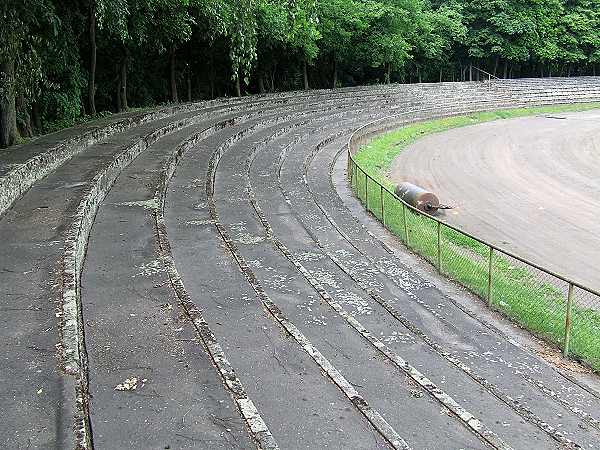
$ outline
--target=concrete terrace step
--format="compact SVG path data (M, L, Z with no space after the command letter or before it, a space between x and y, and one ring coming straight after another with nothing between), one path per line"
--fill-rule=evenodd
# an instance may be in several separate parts
M340 148L358 126L393 115L364 133L454 114L542 104L591 101L600 98L600 79L550 79L516 81L393 85L286 93L192 104L111 118L43 138L7 153L0 174L0 236L4 237L0 257L0 283L10 288L1 295L3 354L6 360L0 405L4 411L20 410L0 424L0 435L7 448L256 448L561 448L572 444L591 449L600 437L600 397L593 382L570 379L525 345L515 346L511 335L500 332L504 319L474 316L391 253L357 221L331 181ZM491 348L495 358L481 357Z

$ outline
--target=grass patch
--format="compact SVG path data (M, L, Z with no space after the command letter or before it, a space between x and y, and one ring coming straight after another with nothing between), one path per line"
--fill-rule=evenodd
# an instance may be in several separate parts
M458 282L486 300L491 294L491 306L530 331L556 345L563 345L568 285L560 280L517 261L498 251L494 251L490 263L490 247L466 235L440 224L429 216L412 211L394 196L382 189L381 184L392 190L393 185L385 176L385 172L390 166L395 157L406 147L424 135L440 132L453 128L496 120L529 116L537 114L588 110L600 107L600 103L589 103L485 112L415 123L378 137L360 149L355 158L359 166L374 179L369 181L359 170L352 183L353 191L363 204L410 248L440 269L441 273ZM600 298L589 299L590 294L575 287L575 299L572 311L572 337L570 345L570 354L586 362L596 371L600 371L600 312L584 306L594 303L600 307ZM489 268L491 264L492 282L488 288Z
M411 124L375 138L367 145L362 147L355 156L355 160L360 167L370 175L387 186L391 187L391 182L385 177L385 173L390 167L394 159L408 146L423 136L441 132L454 128L468 126L498 120L524 117L541 114L546 114L583 111L593 109L600 108L600 103L579 103L581 104L560 105L479 112Z

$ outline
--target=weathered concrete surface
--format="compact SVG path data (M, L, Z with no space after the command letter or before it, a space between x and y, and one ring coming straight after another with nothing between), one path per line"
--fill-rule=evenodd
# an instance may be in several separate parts
M174 134L154 145L125 170L98 212L88 246L88 256L82 280L82 296L85 300L83 313L86 318L86 345L90 367L91 419L95 445L99 448L153 448L156 444L176 448L196 448L200 445L209 448L252 448L244 424L230 398L222 388L221 380L194 335L192 328L182 315L170 287L161 257L156 250L153 195L162 165L174 147L207 124L201 124ZM118 385L135 376L139 383L135 390L115 390Z
M2 408L6 411L20 411L8 415L0 431L2 438L9 448L46 448L50 447L69 448L73 441L74 387L71 379L62 373L60 353L57 348L61 341L61 313L60 294L62 259L65 235L80 199L97 171L122 150L151 131L171 122L171 119L146 124L115 136L89 148L36 184L0 220L0 235L4 237L3 248L0 254L0 284L3 288L0 306L5 313L1 316L2 353L6 363L1 373L3 385L9 388L2 391Z
M297 93L219 102L134 126L75 152L73 158L34 184L0 219L0 282L9 288L1 293L3 357L1 407L4 413L0 435L7 448L73 448L76 441L93 448L256 448L259 442L265 448L554 448L577 445L596 449L600 434L600 394L595 381L552 366L533 350L535 342L525 335L515 336L507 323L431 282L427 273L403 252L386 247L356 220L367 217L343 191L343 162L336 157L352 128L382 116L417 109L491 107L524 102L524 98L490 90L474 83L383 87ZM72 333L61 334L63 274L76 285ZM74 346L83 353L71 376L62 371L62 350ZM74 413L90 424L88 440L73 433ZM155 137L127 156L122 153L150 135ZM72 260L64 257L74 238L79 249ZM160 186L173 175L164 198ZM168 134L152 134L168 125ZM38 153L19 156L21 163ZM49 149L40 140L39 153ZM592 86L589 98L600 91Z
M319 300L319 296L298 270L275 248L269 239L247 240L248 236L262 237L265 231L257 219L249 202L227 202L226 198L239 198L245 189L244 177L246 169L244 163L253 147L243 146L226 154L219 165L219 177L215 188L219 199L221 220L229 228L233 238L240 243L239 250L247 261L251 261L254 273L262 280L267 294L319 349L335 367L343 373L359 390L372 407L380 411L394 429L401 430L404 438L414 447L417 434L420 447L432 447L442 435L449 446L477 448L483 445L463 427L445 415L438 415L440 406L432 399L423 402L414 391L419 391L413 382L380 359L376 349L369 346L355 330L344 325L343 319ZM260 204L277 211L276 221L273 225L277 235L292 243L292 251L299 253L303 262L320 256L317 250L305 244L309 238L295 222L287 204L276 187L269 183L269 174L277 175L276 169L252 178L260 188L264 186L269 196ZM316 278L326 282L334 282L325 270L312 272ZM284 138L275 142L264 150L282 148L290 140ZM395 414L399 404L411 411L410 417ZM366 308L360 311L352 310L353 317L367 315L371 312ZM336 127L335 122L330 125L332 130ZM422 432L428 428L432 433Z

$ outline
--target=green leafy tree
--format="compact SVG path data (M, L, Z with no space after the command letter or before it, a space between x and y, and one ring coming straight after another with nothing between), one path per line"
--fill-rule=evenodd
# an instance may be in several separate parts
M231 42L230 51L232 78L235 83L237 96L241 96L241 90L240 83L242 79L248 84L252 68L257 56L256 50L257 38L257 34L256 5L255 0L237 0L237 7L233 7L233 19L230 31L230 38Z
M317 44L321 37L317 27L318 21L316 4L315 0L290 0L289 7L289 13L290 29L288 37L288 43L290 50L296 53L301 60L304 86L305 90L309 89L309 83L307 66L313 63L319 52L319 48Z
M379 17L380 4L372 1L338 0L321 0L317 3L319 23L318 29L322 37L320 44L321 51L331 62L333 71L332 87L336 87L338 83L338 68L340 64L346 63L356 57L356 45L360 43L360 38L366 34L375 19Z
M29 101L38 94L40 84L42 80L42 68L39 50L43 43L43 37L46 29L54 30L55 18L51 4L43 0L32 0L26 4L16 0L5 0L0 7L0 66L0 147L6 147L15 143L19 137L17 126L17 107L22 110L26 110Z
M266 81L271 91L275 90L275 73L278 63L283 57L287 48L290 31L290 26L287 0L259 0L257 4L257 63L259 91L262 93L266 91L265 82Z
M363 54L371 67L384 69L384 81L387 83L391 82L391 71L403 69L407 62L412 58L418 24L423 19L420 0L386 0L381 2L379 7L374 11L374 18L368 36L363 40L361 48Z
M459 45L464 45L467 33L467 27L463 24L462 8L456 4L446 4L436 9L426 10L421 15L422 19L417 23L418 27L415 37L414 61L417 68L417 77L421 80L424 72L428 72L432 79L437 68L439 74L437 78L442 81L444 69L453 69L453 61L457 58L456 50Z
M600 0L27 0L4 0L0 5L0 144L4 148L35 132L49 131L71 125L98 110L122 111L131 106L147 106L166 101L178 102L181 85L187 86L187 99L244 92L360 84L386 81L425 81L469 79L477 67L503 77L595 74L600 60Z

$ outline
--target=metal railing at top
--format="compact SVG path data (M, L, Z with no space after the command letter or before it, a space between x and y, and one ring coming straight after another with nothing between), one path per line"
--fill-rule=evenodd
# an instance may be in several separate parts
M485 83L487 83L488 89L489 90L493 89L492 88L492 80L499 80L501 79L492 74L475 66L470 66L471 70L475 69L478 73L482 74L488 78L483 80L481 80Z
M475 66L471 66L471 68L487 76L489 81L491 82L492 79L499 80L500 78L490 73Z
M600 371L600 293L578 282L543 267L464 231L442 220L422 212L403 201L392 191L360 167L354 158L359 146L372 136L390 128L389 124L381 127L382 121L378 121L355 130L348 143L348 177L352 190L368 211L378 218L386 228L396 234L404 244L434 265L440 273L452 279L487 301L488 306L499 311L520 325L561 348L565 356L570 355L587 363L595 370Z

